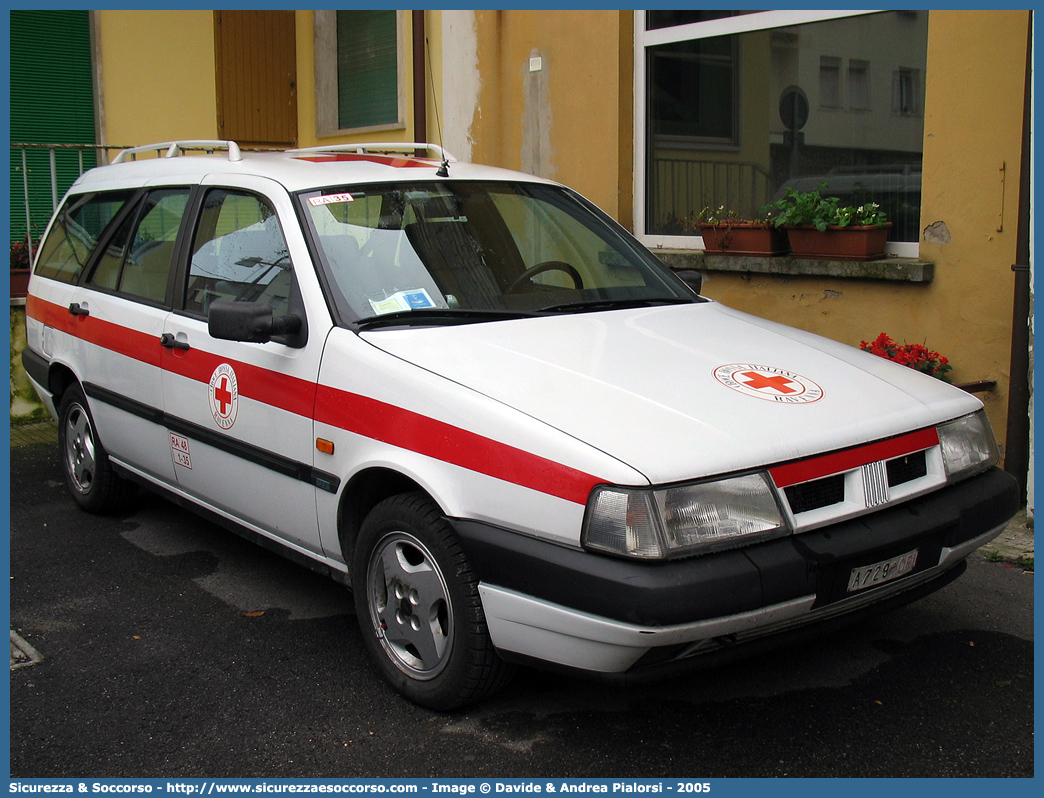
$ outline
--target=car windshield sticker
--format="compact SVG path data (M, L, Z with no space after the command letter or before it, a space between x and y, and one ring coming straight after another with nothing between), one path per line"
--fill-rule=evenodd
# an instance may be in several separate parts
M353 197L350 193L340 193L338 194L325 195L308 198L308 202L313 206L320 206L332 204L337 204L355 201Z
M721 366L714 370L714 377L724 385L740 393L757 398L784 404L798 404L818 401L823 395L823 389L813 381L800 375L775 367L753 364L730 364Z
M376 314L383 314L393 312L436 307L426 289L418 288L398 292L386 298L379 300L370 299L369 303Z
M215 422L219 427L226 430L232 427L235 422L238 410L238 382L234 369L228 363L222 363L215 369L209 383L209 400L211 412Z

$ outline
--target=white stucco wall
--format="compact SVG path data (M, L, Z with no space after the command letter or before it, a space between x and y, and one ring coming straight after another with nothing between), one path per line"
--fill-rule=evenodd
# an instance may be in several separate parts
M479 92L481 85L478 64L478 44L474 10L443 10L442 15L442 86L443 108L439 110L442 117L444 147L462 161L472 161L473 144L472 125L478 111Z

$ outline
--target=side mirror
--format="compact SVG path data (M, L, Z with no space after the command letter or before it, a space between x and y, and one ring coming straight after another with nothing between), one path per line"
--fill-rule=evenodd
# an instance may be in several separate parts
M697 294L700 294L702 288L703 276L700 272L689 269L676 271L675 274L691 289Z
M208 331L211 336L218 339L258 343L266 343L276 336L294 336L302 330L301 316L291 315L275 317L270 306L260 302L236 302L219 300L211 303L208 315ZM301 342L287 341L289 346L302 346Z

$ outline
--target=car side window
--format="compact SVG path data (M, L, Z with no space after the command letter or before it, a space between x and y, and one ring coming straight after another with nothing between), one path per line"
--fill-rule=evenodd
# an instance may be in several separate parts
M270 305L275 316L286 315L289 311L293 274L288 249L277 217L270 203L262 197L251 193L229 189L213 189L206 195L192 245L184 308L187 312L207 315L211 301L261 302Z
M68 283L77 282L93 249L106 228L133 195L133 191L122 191L71 196L57 216L37 258L35 274Z
M101 255L89 282L93 285L155 302L164 302L176 240L189 195L188 189L164 189L151 192L145 199L137 213L128 216Z

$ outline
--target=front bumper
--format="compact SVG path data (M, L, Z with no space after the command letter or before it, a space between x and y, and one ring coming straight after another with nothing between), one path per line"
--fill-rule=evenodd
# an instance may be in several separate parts
M900 594L922 595L950 581L944 577L970 553L998 535L1018 508L1018 490L1014 478L996 468L907 503L827 527L735 550L676 561L649 563L616 559L565 548L473 522L454 521L463 546L478 575L484 612L494 645L506 654L599 673L618 673L684 659L804 625L891 603ZM852 569L895 557L917 548L917 566L902 578L849 594L848 579Z

